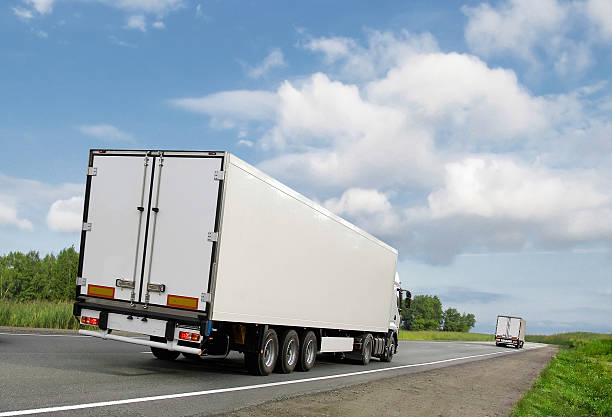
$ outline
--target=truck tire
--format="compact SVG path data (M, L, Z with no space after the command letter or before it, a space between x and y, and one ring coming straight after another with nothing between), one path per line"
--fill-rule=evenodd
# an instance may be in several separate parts
M162 360L171 361L177 359L180 354L180 352L175 351L171 351L164 349L153 347L151 347L151 351L156 358ZM156 342L165 343L167 339L151 336L149 340Z
M393 357L395 346L395 338L393 334L389 339L388 345L387 348L383 354L380 358L381 362L391 362Z
M248 372L253 375L260 376L265 376L270 374L274 369L277 361L279 348L278 338L275 329L267 329L264 334L258 352L245 352L245 362Z
M373 339L372 334L368 334L363 337L363 339L361 351L361 356L359 360L359 361L362 365L366 365L369 364L372 355Z
M316 360L317 350L317 340L316 336L313 331L307 331L301 333L299 340L299 355L296 368L299 371L306 372L310 370L314 365Z
M297 332L294 330L290 329L283 332L282 331L279 342L280 346L278 357L275 368L275 372L287 374L292 372L295 368L297 364L300 350L299 347L299 340Z

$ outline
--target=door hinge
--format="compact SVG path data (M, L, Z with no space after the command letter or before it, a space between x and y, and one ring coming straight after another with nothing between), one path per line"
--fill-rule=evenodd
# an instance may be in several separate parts
M87 170L87 176L96 176L97 174L97 167L88 167Z
M147 291L150 292L156 292L161 293L165 292L165 288L166 289L164 284L155 284L151 283L147 285Z
M116 280L116 286L120 288L127 288L132 289L136 286L135 285L134 281L129 280L117 279Z
M92 229L92 223L83 223L82 228L83 231L91 231Z
M216 170L214 172L214 180L221 181L225 179L225 175L224 171Z
M211 300L211 294L209 293L201 293L201 302L210 302Z
M217 242L218 240L218 233L216 232L209 232L207 237L207 241L212 242Z
M77 277L76 281L76 285L79 286L85 286L87 281L86 278L82 277Z

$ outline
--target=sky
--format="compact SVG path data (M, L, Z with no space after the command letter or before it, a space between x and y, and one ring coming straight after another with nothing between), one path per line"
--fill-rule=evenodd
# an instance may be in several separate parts
M43 254L78 244L88 150L94 148L228 150L400 250L398 269L404 286L416 294L439 295L444 306L477 314L475 331L494 332L496 314L523 316L529 333L550 333L577 330L612 332L612 140L612 3L608 0L558 0L446 1L332 2L149 0L6 0L0 7L0 252L37 250Z

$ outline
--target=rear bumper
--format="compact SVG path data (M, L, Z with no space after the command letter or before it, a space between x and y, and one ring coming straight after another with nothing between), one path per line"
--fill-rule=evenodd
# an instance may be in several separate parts
M511 345L513 346L521 343L521 341L517 339L497 338L495 340L496 344L501 345L499 344L507 345Z
M141 304L136 304L132 306L127 302L116 300L109 300L92 297L81 296L74 302L73 313L74 316L80 316L81 309L90 309L100 311L107 314L112 313L131 315L142 317L198 326L206 328L208 320L208 315L202 311L194 311L168 307L163 307L151 305L146 308Z
M116 335L112 334L107 330L96 331L84 330L79 330L78 333L82 335L96 337L107 340L112 340L152 347L185 353L200 355L202 355L202 349L194 348L178 345L177 340L165 342L167 343L158 342L135 338Z

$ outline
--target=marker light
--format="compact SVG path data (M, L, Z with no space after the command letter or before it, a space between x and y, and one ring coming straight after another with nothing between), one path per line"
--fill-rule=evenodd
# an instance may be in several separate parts
M195 342L199 341L200 337L201 336L197 333L191 333L191 341L197 341Z

